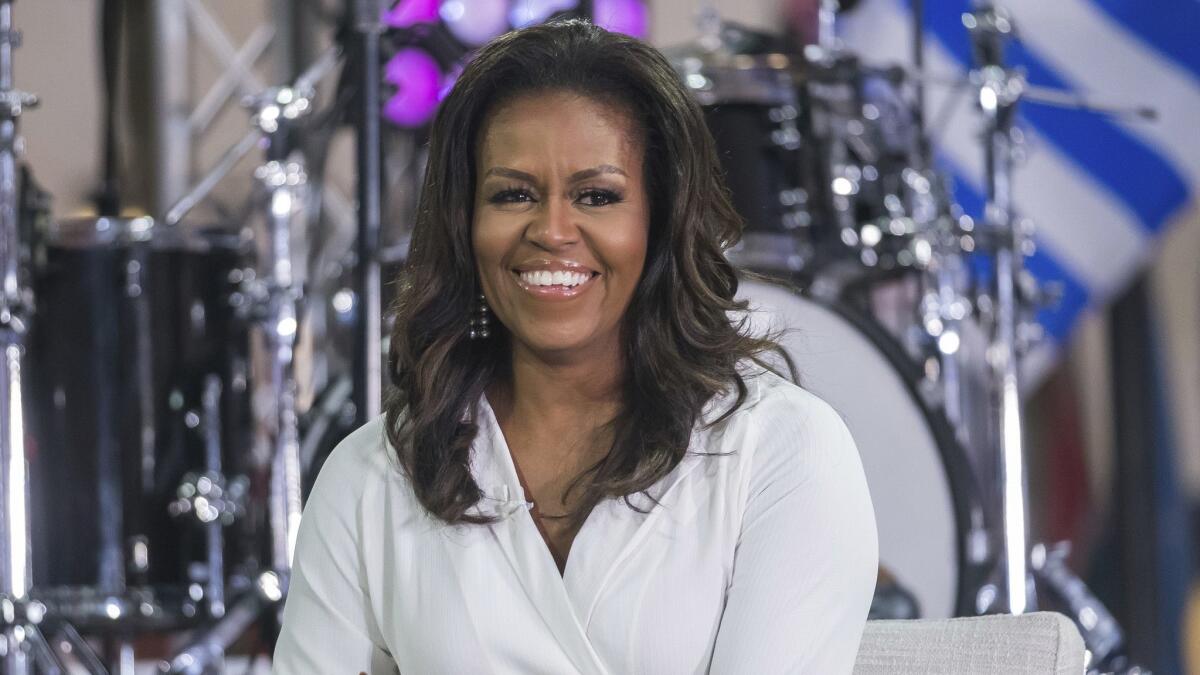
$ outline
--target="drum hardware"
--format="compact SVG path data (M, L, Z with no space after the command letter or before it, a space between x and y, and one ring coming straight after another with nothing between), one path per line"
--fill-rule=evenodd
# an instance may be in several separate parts
M303 232L307 201L307 178L301 162L293 161L283 164L272 160L255 172L261 182L270 208L269 226L269 252L258 261L267 272L266 278L252 280L247 290L267 348L273 408L270 419L262 418L262 411L257 411L260 427L271 440L273 462L270 491L273 568L284 573L290 568L301 511L301 476L297 403L298 387L294 370L294 356L300 320L299 306L302 295L303 269L293 270L292 261L305 258L295 255L292 240L295 232Z
M33 514L38 579L35 592L53 614L91 633L122 637L138 631L174 630L210 616L209 609L219 609L223 575L210 573L230 554L202 528L180 528L168 513L179 479L187 469L207 466L206 454L224 455L235 469L243 467L235 451L245 446L235 430L202 423L223 414L233 414L244 405L244 346L234 314L226 302L232 287L225 277L241 258L241 242L236 236L163 229L148 219L101 218L52 222L40 232L34 287L43 301L33 326L37 336L29 353L41 376L31 384L30 428L40 447L32 467L37 502ZM72 536L61 536L61 523L72 523ZM117 645L122 653L133 647L127 642ZM213 396L216 385L228 395Z
M265 612L280 605L285 595L284 583L279 575L271 571L263 571L257 576L250 587L242 591L229 607L224 617L193 638L189 645L172 657L159 663L158 672L187 675L202 675L213 672L214 666L223 662L225 651L239 639Z
M222 528L231 525L245 514L249 479L243 475L229 481L222 473L221 426L220 408L221 380L217 375L209 375L206 379L203 397L204 415L205 472L201 473L190 472L185 474L176 492L176 499L168 505L168 511L176 520L188 518L205 530L207 551L206 586L203 597L207 604L209 617L220 618L225 614L225 578L226 574L224 538Z
M720 21L714 13L701 12L704 34L698 46L669 51L669 56L687 87L704 107L707 122L714 136L735 208L748 224L740 242L727 253L735 263L749 268L791 275L808 269L817 252L809 229L814 222L813 210L819 207L825 197L815 194L817 164L805 158L814 156L808 140L813 138L803 90L798 85L807 66L798 55L775 52L747 54L733 51L739 46L769 44L771 40L746 38L750 31Z
M45 638L46 606L32 596L33 585L31 548L29 472L26 442L24 385L28 332L35 307L28 271L30 244L22 224L25 171L20 166L17 124L23 109L38 105L36 96L14 88L13 52L20 44L20 33L14 28L12 0L0 0L0 285L0 426L0 614L0 660L7 675L26 675L36 666L65 672L60 659ZM85 644L80 644L85 654L91 652Z
M921 612L918 600L911 592L900 584L886 569L881 567L878 574L876 589L868 614L868 620L901 620L916 619L921 617Z
M854 315L848 303L869 296L889 268L917 289L896 338L903 344L886 347L892 369L903 373L910 395L945 432L950 457L970 448L989 465L963 468L967 461L954 459L951 492L970 495L971 508L956 507L956 545L957 554L960 584L948 611L943 589L919 574L938 563L903 561L897 566L901 588L911 588L922 606L929 597L942 597L938 611L962 614L1025 610L1036 602L1033 580L1045 583L1041 558L1026 558L1023 452L1016 370L1020 358L1043 338L1033 310L1055 300L1061 289L1039 285L1020 263L1034 252L1031 227L1013 213L1010 189L1013 166L1020 156L1020 135L1013 125L1018 101L1076 106L1109 114L1153 118L1153 111L1138 107L1103 107L1061 92L1030 86L1000 62L984 62L956 85L974 88L988 124L989 211L981 224L961 214L943 177L932 168L929 138L925 138L923 88L938 79L925 74L919 47L914 55L915 71L900 67L878 70L865 68L831 39L806 47L803 55L733 53L721 30L711 30L699 47L670 54L681 77L705 109L730 177L754 175L749 201L761 210L747 210L737 203L740 186L730 181L735 204L748 222L743 243L729 252L732 262L758 272L781 274L804 285L804 298L781 298L748 280L739 291L769 318L800 329L785 345L800 367L818 380L801 380L851 416L863 417L852 397L824 391L836 355L858 341L807 304L814 300L832 314ZM996 57L1012 31L1012 21L989 6L965 17L981 56ZM781 145L771 126L785 119L777 111L794 105L798 138ZM797 208L809 217L805 227L785 227L776 204ZM872 483L873 449L862 450L873 492L886 502L895 486ZM967 253L987 256L995 268L987 279L972 273ZM875 346L891 344L862 318L849 323L866 331ZM805 340L821 346L818 362L805 364ZM838 364L842 374L872 359L857 355ZM918 92L916 105L907 103L900 88L910 85ZM764 162L760 148L782 153L783 161ZM880 545L885 566L897 547ZM919 3L914 31L922 31ZM736 119L730 112L740 108L749 112ZM925 451L904 451L908 459ZM910 429L928 425L905 421ZM896 409L894 402L873 410Z
M738 38L745 30L723 25L694 46L673 50L669 55L681 78L704 108L729 182L735 208L748 223L742 242L728 252L731 261L743 267L810 280L828 273L826 267L838 267L832 274L851 284L856 278L885 276L926 265L929 253L915 237L922 224L913 216L922 192L932 191L921 153L919 114L901 90L909 81L904 68L866 68L834 42L806 46L802 54L736 52L737 45L770 43Z
M151 326L162 326L164 306L183 311L174 328L202 340L214 330L213 322L253 323L263 340L279 416L269 424L256 420L274 447L270 481L273 548L271 583L259 572L259 587L270 590L249 594L243 565L257 566L255 553L237 546L255 543L253 529L242 543L223 532L234 525L256 527L257 518L240 523L251 506L247 476L229 474L245 467L223 461L241 442L228 436L240 422L225 415L246 408L247 368L222 356L222 375L191 371L197 386L165 390L159 371L145 357L106 382L139 390L140 397L103 397L141 411L142 426L129 446L142 449L135 464L143 486L162 485L162 473L173 471L183 457L155 455L161 445L182 434L199 441L203 459L163 494L162 517L192 522L203 537L203 562L190 562L182 586L150 586L152 580L162 581L161 557L154 536L123 537L126 531L139 532L137 523L122 525L121 491L139 482L115 474L96 484L112 505L100 529L112 540L103 559L109 582L39 589L53 617L66 616L91 630L120 632L173 629L197 619L215 619L206 644L207 667L214 665L225 648L216 642L232 626L243 633L247 608L277 606L289 563L299 509L300 476L297 461L285 457L299 446L295 426L295 380L290 371L304 271L295 261L305 257L290 238L303 231L307 187L303 164L294 158L271 158L256 174L267 217L256 269L208 264L212 254L240 262L246 240L236 235L221 239L140 219L51 224L43 237L54 269L98 275L102 283L66 284L65 289L115 289L114 302L86 303L86 307L130 307L128 317L115 323L134 326L136 335L128 343L136 353L152 353ZM298 81L298 87L271 89L257 105L254 130L224 156L190 193L170 210L172 223L178 223L260 138L267 137L272 151L281 151L287 134L311 107L311 97L297 95L298 89L310 93L318 77L331 68L337 54L331 51ZM54 411L61 401L77 406L75 393L47 390L45 412ZM170 356L206 363L207 356L183 343ZM187 293L211 288L221 302L199 301ZM154 424L163 413L180 422L177 427ZM231 569L226 556L236 552L238 568ZM138 508L129 513L155 518L148 509ZM120 472L121 461L99 463ZM188 276L190 267L199 267L200 276ZM101 324L86 331L108 333ZM172 271L166 287L161 276Z
M1125 643L1123 630L1105 606L1070 569L1066 563L1071 551L1070 542L1059 542L1052 545L1036 544L1031 548L1030 563L1032 574L1039 584L1039 597L1053 603L1056 609L1072 617L1079 628L1086 646L1092 657L1088 667L1088 674L1095 675L1100 673L1125 672L1132 666L1124 653Z
M1016 109L1022 98L1025 79L1004 64L1004 45L1016 35L1011 16L987 2L980 2L974 11L962 17L971 39L977 65L971 76L977 84L977 100L987 126L985 137L986 193L985 222L980 225L992 244L989 251L995 268L990 281L991 310L987 364L992 378L992 428L996 430L994 451L1000 494L1001 560L992 607L987 601L993 594L990 584L982 589L978 604L981 611L1005 611L1017 615L1037 606L1036 590L1029 565L1027 484L1018 365L1021 353L1018 332L1030 307L1023 306L1017 290L1030 233L1019 221L1014 208L1012 192L1014 165L1021 139L1015 131Z
M1000 573L992 582L982 586L978 596L978 612L1005 611L1017 614L1036 608L1040 599L1036 584L1042 584L1068 603L1071 616L1103 660L1118 649L1120 633L1107 611L1065 567L1065 550L1027 545L1027 508L1023 429L1018 371L1019 360L1043 335L1031 312L1042 302L1053 301L1061 289L1053 287L1043 288L1023 269L1022 258L1033 253L1032 224L1018 217L1013 207L1012 180L1015 165L1021 154L1022 136L1016 126L1016 107L1022 102L1076 108L1113 116L1155 119L1155 111L1146 107L1110 107L1097 105L1079 96L1028 85L1021 75L1004 63L1004 45L1017 34L1011 16L989 2L977 2L975 10L962 17L970 36L977 65L970 75L985 122L986 202L985 219L973 235L994 264L988 288L975 296L975 307L989 333L986 360L993 386L991 418L995 435L993 451L1000 490ZM1122 662L1120 668L1137 668Z
M168 211L167 223L179 223L260 140L266 139L268 160L255 170L266 224L257 241L257 270L245 270L238 275L239 289L233 300L242 315L258 325L269 361L262 369L270 378L271 413L256 415L257 438L270 439L272 463L270 486L272 549L272 567L285 575L290 564L300 512L299 436L296 407L297 386L293 369L293 357L300 320L299 303L304 291L306 251L301 247L309 196L308 180L302 156L288 152L288 137L312 111L316 85L338 62L340 47L328 49L293 85L269 89L246 103L253 105L252 129L223 155L209 173Z

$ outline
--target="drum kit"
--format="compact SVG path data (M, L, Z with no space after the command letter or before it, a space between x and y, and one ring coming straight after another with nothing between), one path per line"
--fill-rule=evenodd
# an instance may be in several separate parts
M226 651L256 625L269 637L284 597L303 493L332 445L377 405L382 347L379 233L378 27L360 21L356 38L327 52L298 80L249 100L253 128L158 223L146 217L52 220L42 193L19 163L16 122L36 98L12 88L12 0L0 0L0 336L4 355L0 384L0 657L4 673L130 672L141 635L174 632L188 638L161 656L161 672L222 673ZM1018 373L1037 299L1020 270L1029 234L1017 225L1009 192L1017 102L1037 95L1001 58L1012 20L995 6L981 6L966 20L981 60L971 77L987 127L989 213L979 224L961 214L926 142L921 99L927 76L919 66L868 67L832 37L838 2L825 1L817 43L802 48L722 21L710 8L701 13L702 38L668 53L683 82L704 108L746 231L728 257L746 272L738 294L750 304L752 326L778 331L806 386L838 408L859 444L880 527L881 573L876 618L943 617L1055 607L1076 618L1099 669L1122 670L1122 633L1111 616L1064 565L1062 549L1027 545ZM353 370L301 405L301 343L312 314L311 185L303 154L294 142L315 107L315 85L351 50L361 51L362 117L359 132L359 244L353 265L354 293L323 302L340 318L353 317ZM181 227L186 216L242 158L261 147L253 224L242 229ZM972 256L987 256L993 272L985 282L970 273Z
M1022 259L1032 251L1031 233L1012 208L1011 179L1020 137L1014 114L1020 101L1053 104L1065 98L1029 85L1003 61L1005 43L1015 36L1014 21L1004 10L983 2L962 18L978 62L967 80L950 83L975 90L982 123L988 204L978 223L955 204L949 179L937 169L924 124L924 88L945 83L923 70L921 21L915 21L913 64L876 68L839 44L833 30L840 2L824 0L815 42L798 48L784 40L720 20L710 5L700 13L701 39L667 53L681 78L705 109L735 204L746 223L744 237L727 255L746 272L738 291L757 330L776 335L802 378L801 385L821 395L844 417L858 444L876 510L882 562L873 618L947 617L1053 608L1075 617L1098 671L1135 671L1122 654L1122 631L1109 613L1065 564L1064 548L1027 543L1026 486L1019 383L1020 361L1040 339L1034 313L1056 293L1038 286L1022 269ZM914 16L922 16L921 2L912 2Z

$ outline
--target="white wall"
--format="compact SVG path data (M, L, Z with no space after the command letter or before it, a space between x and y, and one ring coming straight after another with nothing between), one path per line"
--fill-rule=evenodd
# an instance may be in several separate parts
M96 188L100 155L100 56L98 50L98 2L90 0L37 0L14 3L14 21L24 35L24 46L16 51L14 69L17 86L41 96L41 106L24 114L20 121L29 160L43 186L56 196L55 211L59 214L69 213L86 205L88 194Z

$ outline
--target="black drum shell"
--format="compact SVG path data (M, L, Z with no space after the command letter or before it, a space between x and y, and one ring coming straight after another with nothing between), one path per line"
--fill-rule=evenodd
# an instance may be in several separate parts
M242 258L238 245L212 238L161 240L147 238L48 238L40 244L34 282L37 308L29 342L29 402L32 541L35 589L82 587L115 593L134 586L184 586L203 580L205 552L203 527L169 515L168 508L185 473L206 470L202 396L206 380L215 375L221 382L220 412L222 467L227 477L241 473L248 452L246 375L247 331L231 303ZM148 567L138 568L130 557L133 543L145 542Z

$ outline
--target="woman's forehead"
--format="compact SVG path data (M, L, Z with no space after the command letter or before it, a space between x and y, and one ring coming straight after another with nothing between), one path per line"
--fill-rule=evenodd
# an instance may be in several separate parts
M484 163L515 156L528 156L531 161L546 153L607 156L607 161L618 159L628 162L640 161L643 133L631 114L619 105L572 92L553 91L524 95L504 102L487 115L478 138L477 156Z

